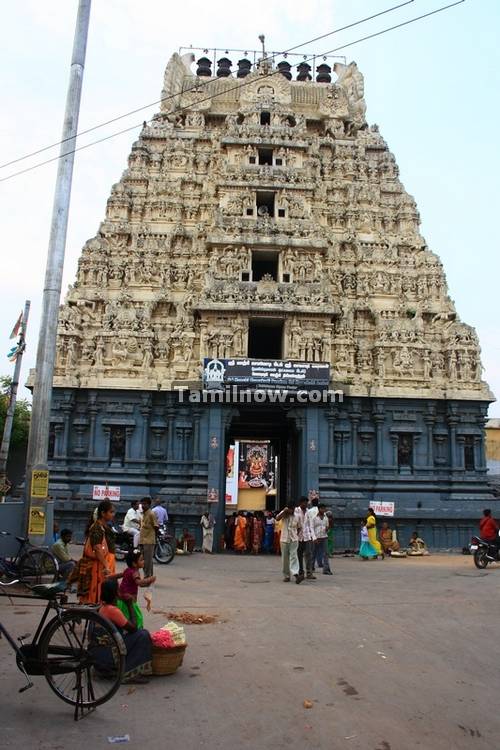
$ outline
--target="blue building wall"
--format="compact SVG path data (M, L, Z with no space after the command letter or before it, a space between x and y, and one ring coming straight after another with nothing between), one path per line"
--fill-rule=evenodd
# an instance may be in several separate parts
M296 435L292 486L297 494L317 493L333 510L336 521L336 547L357 547L360 521L372 500L395 501L396 507L395 524L404 543L414 528L424 535L429 545L437 547L461 547L468 542L484 507L499 508L488 485L484 446L485 402L446 401L346 397L344 403L270 406L269 419L273 420L272 408L286 409L290 427ZM217 512L219 530L223 524L225 455L230 427L239 407L227 404L181 403L177 392L158 392L55 389L53 399L51 467L51 492L56 501L56 517L81 535L92 504L93 484L120 485L122 498L118 511L124 513L130 500L146 494L164 497L177 531L186 526L199 535L199 517L206 507L208 495L220 501L212 506ZM111 443L118 432L124 440L117 446ZM262 438L267 437L265 419L262 425ZM408 443L413 446L408 456Z

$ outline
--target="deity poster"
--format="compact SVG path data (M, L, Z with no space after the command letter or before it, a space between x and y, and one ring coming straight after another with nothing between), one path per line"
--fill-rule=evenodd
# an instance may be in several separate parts
M272 484L272 463L270 453L270 446L269 442L240 441L239 446L239 464L238 489L264 489L267 491Z

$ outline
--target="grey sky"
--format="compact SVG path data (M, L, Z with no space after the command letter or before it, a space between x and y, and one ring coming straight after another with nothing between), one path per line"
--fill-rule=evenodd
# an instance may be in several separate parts
M499 111L500 53L497 42L500 6L496 0L467 0L463 4L431 18L339 52L356 61L364 75L368 122L377 123L396 157L406 189L415 196L421 215L423 236L443 261L451 293L461 318L478 329L486 378L495 393L500 393L500 344L494 319L498 289L498 178L500 162L496 128ZM260 0L222 5L192 0L175 3L153 0L94 0L93 4L80 121L80 130L159 98L164 68L172 52L185 45L258 49L258 34L265 32L270 50L284 49L395 4L398 0L289 0ZM76 7L72 0L23 0L13 3L2 0L1 9L3 36L0 48L0 82L3 99L0 118L0 163L58 140L61 129ZM55 171L54 163L0 184L2 224L2 258L0 327L5 353L0 352L0 374L10 374L8 335L26 297L32 300L29 340L23 376L34 364ZM111 185L119 179L138 130L77 153L68 236L64 288L73 281L81 246L95 233L102 218ZM416 0L401 10L304 48L304 52L321 53L365 35L446 4L446 0ZM152 117L155 108L81 138L81 144ZM500 405L492 404L490 415L500 417ZM19 168L51 155L47 153ZM0 170L1 177L15 168Z

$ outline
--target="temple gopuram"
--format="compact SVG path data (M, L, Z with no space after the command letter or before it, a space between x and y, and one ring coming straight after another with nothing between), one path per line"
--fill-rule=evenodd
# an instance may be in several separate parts
M363 76L356 65L325 59L291 65L290 58L241 58L236 65L222 53L212 58L173 54L165 70L160 111L141 130L120 181L111 188L103 222L82 249L76 279L60 309L50 443L51 494L56 498L56 513L81 530L92 506L93 486L119 487L121 510L141 495L162 496L177 527L199 528L199 516L209 503L221 529L225 514L238 509L274 509L298 495L319 496L334 512L338 547L356 547L360 519L370 504L392 506L394 522L404 540L416 527L432 547L464 546L485 504L494 508L486 476L484 425L492 395L483 379L476 331L461 320L448 291L442 264L420 233L418 207L401 182L396 161L377 126L366 121Z

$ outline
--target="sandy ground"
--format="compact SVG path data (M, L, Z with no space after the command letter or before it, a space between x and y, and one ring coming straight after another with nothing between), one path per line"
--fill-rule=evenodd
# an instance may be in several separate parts
M402 750L410 747L425 750L493 750L500 747L500 639L496 636L500 617L500 567L477 572L470 557L438 555L427 558L365 562L350 558L333 560L335 575L297 585L282 582L277 557L195 556L177 557L171 565L159 568L152 613L145 622L150 630L164 624L167 610L220 615L218 624L187 626L189 645L183 667L174 676L154 678L148 686L123 687L112 700L79 723L73 723L71 709L53 695L43 677L35 678L35 688L19 695L17 689L24 684L5 640L0 641L1 747L9 748L93 750L110 746L108 737L129 734L128 748L230 750L237 748L349 750ZM31 631L40 614L39 603L17 600L13 607L4 599L0 601L0 618L15 635ZM304 700L312 701L312 708L304 709Z

